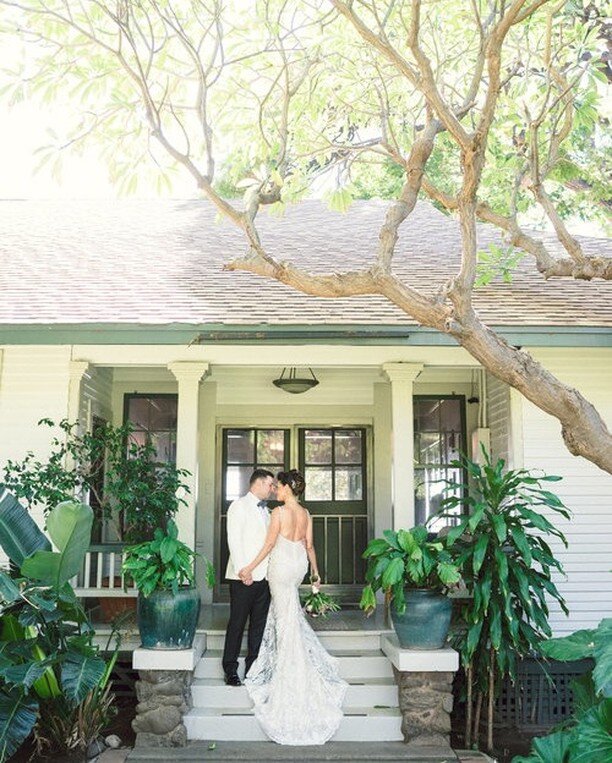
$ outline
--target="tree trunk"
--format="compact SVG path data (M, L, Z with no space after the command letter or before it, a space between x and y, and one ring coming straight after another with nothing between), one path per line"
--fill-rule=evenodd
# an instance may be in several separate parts
M492 647L490 652L489 673L488 697L487 726L487 752L492 752L493 748L493 719L494 699L495 677L495 652Z
M473 704L473 678L472 663L470 662L466 668L467 690L466 709L465 732L465 746L468 750L471 748L472 738L472 726Z
M478 690L477 694L475 714L474 718L473 735L473 742L476 746L476 748L479 748L480 724L482 706L483 698L483 692Z

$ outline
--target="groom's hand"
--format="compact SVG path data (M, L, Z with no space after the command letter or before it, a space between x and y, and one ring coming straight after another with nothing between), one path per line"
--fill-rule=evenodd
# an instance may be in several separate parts
M245 585L251 585L253 582L252 574L247 570L243 568L238 572L238 576Z

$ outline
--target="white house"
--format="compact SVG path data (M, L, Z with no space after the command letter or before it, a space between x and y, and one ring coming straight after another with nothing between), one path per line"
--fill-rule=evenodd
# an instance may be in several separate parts
M190 503L177 517L182 538L223 568L225 512L229 501L244 490L248 473L257 463L275 469L294 465L305 471L308 487L306 502L316 516L316 542L327 580L349 601L356 601L364 575L360 554L368 540L389 527L408 527L427 518L437 507L440 477L451 473L449 463L460 450L472 453L474 432L489 429L492 450L513 465L539 469L564 477L555 487L574 514L572 522L557 522L569 539L569 549L554 546L568 574L558 582L571 611L569 619L554 609L552 623L558 634L593 625L612 612L612 477L585 460L571 456L562 443L559 423L483 370L445 335L420 327L383 298L318 299L301 295L279 284L242 273L223 272L222 265L245 249L241 234L201 201L74 202L2 201L0 211L0 465L33 450L42 457L49 449L50 431L36 426L41 417L79 419L89 428L97 418L120 423L128 415L158 446L160 457L173 458L192 473ZM477 292L477 309L511 343L526 348L551 371L590 398L612 428L612 287L608 282L544 281L526 258L509 284L498 280ZM315 271L356 269L372 255L385 206L381 201L356 202L345 216L332 213L312 200L290 208L284 219L263 216L259 227L271 251ZM432 289L455 268L459 252L459 226L427 204L420 203L401 234L394 268L408 281ZM285 367L316 375L319 385L302 394L289 394L273 384ZM107 595L89 566L80 583L84 593ZM210 602L225 599L222 584L202 593ZM496 232L480 227L481 247L497 239ZM609 241L586 239L586 249L609 249Z

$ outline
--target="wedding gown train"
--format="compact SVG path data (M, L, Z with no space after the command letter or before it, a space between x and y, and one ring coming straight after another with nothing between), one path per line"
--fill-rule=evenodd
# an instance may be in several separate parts
M348 684L339 676L337 660L327 653L307 621L300 604L298 588L307 571L308 561L303 541L292 541L280 534L270 555L267 575L271 593L271 602L259 654L248 673L245 684L254 706L254 713L266 734L276 743L288 745L320 745L329 740L337 730L343 716L341 708Z

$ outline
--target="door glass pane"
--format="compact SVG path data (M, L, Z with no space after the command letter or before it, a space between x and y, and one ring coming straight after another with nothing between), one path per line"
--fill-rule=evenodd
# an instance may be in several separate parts
M460 456L460 450L463 450L462 438L460 432L453 432L455 431L444 434L444 446L445 450L444 459L445 464L457 460Z
M335 433L335 459L336 463L341 463L360 464L362 460L362 443L361 432L358 430L337 430Z
M335 500L344 501L355 501L362 500L363 496L362 479L362 468L359 466L353 467L336 468L335 473Z
M252 430L228 430L227 435L227 459L228 463L247 463L254 464L255 460L254 453L255 432Z
M305 460L306 464L330 464L332 460L332 433L328 430L305 430Z
M260 430L257 434L257 464L282 465L284 462L285 434L283 430Z
M332 471L331 467L305 467L305 479L306 483L305 496L306 501L332 501Z
M230 502L248 493L250 476L253 470L253 466L230 466L226 466L225 497Z

